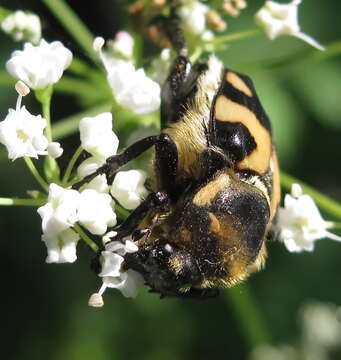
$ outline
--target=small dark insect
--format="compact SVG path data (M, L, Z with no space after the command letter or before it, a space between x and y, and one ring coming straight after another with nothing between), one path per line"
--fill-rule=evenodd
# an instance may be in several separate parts
M171 43L178 54L162 90L161 121L161 134L140 140L129 147L122 153L108 158L106 164L74 186L78 188L100 174L112 175L121 167L151 147L155 148L154 164L156 181L155 189L127 219L115 229L118 233L114 240L119 240L130 235L140 248L137 252L125 254L124 268L140 272L153 292L166 296L205 298L217 295L217 288L233 286L261 268L265 262L266 252L265 241L270 231L280 198L279 173L276 154L272 140L270 122L260 103L251 80L246 76L224 68L223 64L212 55L206 63L191 64L188 58L184 40L179 21L172 5L170 18L165 22L165 29Z

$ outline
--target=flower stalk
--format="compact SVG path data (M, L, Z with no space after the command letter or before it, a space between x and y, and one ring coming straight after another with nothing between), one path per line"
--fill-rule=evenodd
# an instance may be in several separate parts
M233 309L244 336L248 343L250 349L271 343L270 333L262 314L250 290L249 286L245 283L243 283L225 291L225 297L227 301Z
M79 157L82 154L83 150L83 149L80 145L74 153L68 164L63 177L62 182L63 186L65 186L68 182L70 178L73 168Z
M96 253L98 252L99 248L97 244L87 235L80 225L76 224L75 223L73 227L74 229L85 243Z
M31 158L27 157L24 157L24 160L28 168L33 176L43 189L44 191L48 192L49 185L47 183L44 179L40 174L33 162Z
M237 41L243 39L249 38L260 35L262 33L260 29L256 28L249 30L232 34L225 34L227 35L218 36L211 40L206 41L207 43L215 45Z
M25 206L36 207L40 206L44 204L44 200L40 199L30 199L12 198L0 197L0 206Z

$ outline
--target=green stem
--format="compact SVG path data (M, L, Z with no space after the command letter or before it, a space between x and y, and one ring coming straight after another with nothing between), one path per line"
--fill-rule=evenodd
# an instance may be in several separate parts
M51 101L51 97L48 97L47 101L42 104L42 108L43 116L47 121L47 125L45 130L46 136L50 143L51 141L52 143L52 137L51 124L50 107Z
M91 59L96 60L96 55L92 47L94 37L89 30L81 20L78 16L64 0L42 0L42 1L65 28L74 39L80 46L88 55Z
M46 201L42 199L31 199L11 198L4 198L0 197L0 206L39 206L43 205Z
M36 97L41 104L42 106L42 113L47 122L47 125L45 129L45 134L50 143L52 141L51 122L51 114L50 110L51 102L53 91L53 87L54 86L50 85L44 89L40 90L36 90Z
M207 43L215 45L217 44L226 43L239 40L242 39L252 37L260 34L263 32L259 29L257 28L255 29L249 30L232 34L228 34L216 37L212 40L208 40Z
M93 251L97 253L99 249L97 245L84 231L80 225L76 224L73 227L74 229L80 236L84 241Z
M40 103L42 106L42 113L47 122L47 125L45 129L45 134L50 143L52 141L51 122L51 115L50 111L51 101L53 93L53 85L51 84L46 87L42 89L36 89L34 93L36 98Z
M43 189L47 192L48 192L49 185L47 183L40 174L34 164L31 158L28 157L24 157L24 160L27 166L34 177Z
M84 149L80 146L79 146L73 155L67 167L64 175L62 180L62 184L65 185L68 181L69 179L74 166L77 160L81 154L83 150Z
M285 173L286 172L281 171L281 186L289 192L291 191L291 186L293 183L297 183L301 185L303 192L313 197L316 202L322 210L338 218L341 218L341 204L337 202L306 184L290 175Z
M117 202L115 206L115 211L120 219L125 219L130 215L130 211L129 211L125 209L120 205Z
M229 289L225 292L226 298L234 309L234 313L238 320L238 323L241 327L246 339L251 349L265 344L270 344L270 335L264 320L262 314L258 308L247 285L244 283Z

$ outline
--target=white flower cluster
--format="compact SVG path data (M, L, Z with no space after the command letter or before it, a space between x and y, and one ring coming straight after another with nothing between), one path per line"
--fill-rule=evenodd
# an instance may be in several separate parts
M105 163L105 159L116 154L119 145L119 141L116 135L112 130L112 113L103 113L97 116L83 118L80 122L80 135L82 148L93 155L81 163L78 169L78 173L81 178L92 173ZM147 195L147 191L143 185L146 179L146 173L142 170L130 170L126 171L119 171L116 175L112 185L108 185L105 175L100 175L87 184L82 188L94 189L98 192L105 193L110 193L124 207L130 210L136 208Z
M111 241L109 240L117 234L114 232L110 232L103 237L103 241L105 245L105 250L101 252L101 256L100 260L102 266L99 275L102 279L103 283L99 291L91 296L89 300L89 305L95 307L100 307L104 305L102 296L106 289L107 288L115 288L121 291L125 297L136 297L138 288L143 282L143 277L135 271L130 269L124 271L121 266L124 260L123 256L127 253L137 252L138 248L133 242L128 239L124 239L124 243L119 241Z
M72 60L72 53L59 42L57 41L48 44L43 38L39 45L35 46L30 43L24 43L24 50L13 52L11 59L7 61L6 66L9 73L20 80L15 87L19 93L16 109L9 109L8 114L4 120L0 122L0 143L6 146L8 153L9 159L14 160L20 157L32 157L36 158L40 155L47 155L56 158L62 155L63 151L58 142L49 142L47 138L44 134L44 130L47 126L47 121L41 115L33 116L21 103L22 97L29 93L27 86L33 89L39 89L44 88L59 81L64 71L70 64Z
M115 40L109 43L110 48L106 51L102 50L104 43L104 38L96 38L94 42L94 49L99 52L102 61L107 73L107 78L116 101L121 105L129 109L138 114L147 114L156 111L160 106L160 85L146 75L144 69L142 68L136 70L131 58L134 44L132 37L127 32L119 32Z
M327 231L331 224L323 219L314 201L309 195L303 194L302 188L297 184L293 184L291 194L286 194L284 201L284 208L279 208L278 219L278 226L280 229L280 238L284 243L287 249L291 252L312 251L314 248L314 242L319 239L326 238L338 241L341 241L341 237Z
M6 33L12 36L15 41L28 41L34 43L38 43L41 37L41 25L39 17L37 15L19 10L10 14L4 18L1 22L1 29Z
M56 184L50 184L48 202L37 210L42 219L43 240L47 246L48 252L47 262L74 262L76 258L76 247L79 237L72 229L77 222L94 235L104 235L108 228L116 224L116 215L114 211L115 203L112 196L123 206L128 209L135 209L148 193L143 184L146 178L145 172L141 170L131 170L118 172L112 185L109 186L105 175L98 176L89 183L83 186L80 191L66 189ZM82 177L94 172L97 168L104 164L107 157L115 155L118 147L118 138L112 130L112 113L103 113L97 116L83 118L80 122L80 134L82 148L93 155L81 163L78 169L78 174Z
M97 235L101 235L105 233L108 226L112 226L116 224L116 216L112 207L112 199L110 195L97 192L91 189L86 189L80 192L74 190L66 189L56 184L51 183L49 189L49 193L48 202L37 210L42 219L43 240L47 246L48 252L47 262L55 262L59 263L68 262L74 262L76 259L76 247L79 237L71 228L78 222L86 228L91 233Z
M311 37L301 31L298 21L298 7L303 0L293 0L287 4L282 4L272 1L266 1L263 7L256 13L255 18L256 23L262 28L263 28L270 40L274 39L281 35L292 35L306 42L312 46L320 50L324 50L324 47Z

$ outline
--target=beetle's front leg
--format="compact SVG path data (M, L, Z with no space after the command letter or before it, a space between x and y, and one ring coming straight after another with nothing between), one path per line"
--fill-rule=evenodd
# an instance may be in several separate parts
M81 186L88 183L96 177L96 176L104 174L108 177L115 173L118 169L144 152L157 143L160 139L160 135L153 135L140 140L130 146L124 151L120 154L112 156L106 159L106 163L100 167L93 173L86 176L80 181L76 183L71 187L77 191Z

